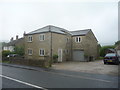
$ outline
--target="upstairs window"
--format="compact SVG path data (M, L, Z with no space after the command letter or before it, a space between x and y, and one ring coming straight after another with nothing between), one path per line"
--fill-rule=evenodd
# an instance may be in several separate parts
M45 54L45 50L44 49L40 49L39 54L40 56L44 56Z
M81 40L81 38L80 37L76 37L75 40L76 42L80 42Z
M45 35L44 34L40 34L40 38L39 36L40 41L44 41L45 39Z
M32 42L33 40L32 36L28 36L28 42Z
M67 42L69 42L69 38L67 38Z
M33 53L32 49L28 49L28 55L32 55Z

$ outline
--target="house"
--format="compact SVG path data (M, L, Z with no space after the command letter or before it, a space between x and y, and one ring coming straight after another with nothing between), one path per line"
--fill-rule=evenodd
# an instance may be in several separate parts
M46 26L37 30L31 32L24 35L25 43L25 58L30 59L42 59L49 58L47 59L52 60L52 58L54 55L58 55L58 62L66 61L70 60L79 61L86 61L91 60L97 58L98 54L98 42L91 29L81 30L73 31L69 31L65 29L58 27L50 25L49 25L47 26Z
M111 48L109 48L105 51L106 55L108 53L116 53L116 50Z
M13 40L13 36L10 41L11 42L6 43L3 47L3 50L8 50L12 52L13 51L14 51L15 46L23 46L24 48L24 38L22 37L23 38L18 38L18 35L16 35L16 40Z

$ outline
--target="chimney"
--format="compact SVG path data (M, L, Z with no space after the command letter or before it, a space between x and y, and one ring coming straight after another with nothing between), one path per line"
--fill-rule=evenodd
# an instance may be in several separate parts
M18 35L16 35L16 40L18 40Z
M11 43L13 40L13 36L10 40Z
M23 37L24 37L26 33L24 30Z

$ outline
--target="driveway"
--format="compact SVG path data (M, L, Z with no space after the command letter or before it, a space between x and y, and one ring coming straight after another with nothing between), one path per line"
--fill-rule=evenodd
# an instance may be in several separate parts
M118 65L114 65L110 64L104 65L103 61L101 60L95 60L97 61L85 62L75 62L71 61L67 62L57 63L53 64L52 67L53 69L62 70L67 70L71 71L84 72L88 73L103 74L114 75L118 75Z

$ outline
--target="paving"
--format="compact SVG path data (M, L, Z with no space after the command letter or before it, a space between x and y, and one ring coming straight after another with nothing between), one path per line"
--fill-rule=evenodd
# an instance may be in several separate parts
M52 69L61 70L75 71L80 72L90 73L99 74L114 75L118 75L118 69L119 65L109 64L107 64L105 65L102 60L94 60L96 61L86 62L74 62L70 61L68 62L56 63L52 65Z

